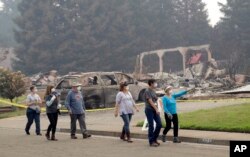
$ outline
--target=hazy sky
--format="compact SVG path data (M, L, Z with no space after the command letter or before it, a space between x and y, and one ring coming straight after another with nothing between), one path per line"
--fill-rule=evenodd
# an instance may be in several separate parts
M2 2L0 0L0 11L2 8Z
M224 3L227 1L225 0L201 0L207 4L208 13L209 15L210 23L211 25L215 25L220 19L221 15L222 17L223 15L219 10L219 5L218 7L217 2L221 2ZM0 0L0 11L2 6L1 2Z
M222 18L223 14L220 12L218 4L216 3L220 2L225 4L226 2L226 0L201 0L207 4L206 8L207 6L209 16L210 22L211 25L215 25L220 19L221 16Z

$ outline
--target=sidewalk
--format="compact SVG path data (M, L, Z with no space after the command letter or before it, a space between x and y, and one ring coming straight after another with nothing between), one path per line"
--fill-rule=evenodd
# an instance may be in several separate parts
M179 135L180 139L184 142L195 143L206 144L223 145L227 145L229 146L231 140L250 140L250 134L244 133L231 133L227 132L209 131L188 130L180 129L179 131ZM110 136L119 137L120 135L121 130L122 126L122 122L118 123L120 124L109 126L88 126L89 132L94 135ZM138 127L132 126L131 129L131 134L132 138L145 139L147 139L147 131L142 131L142 127ZM171 129L167 137L167 141L172 141L173 135L173 130ZM62 132L70 132L70 128L60 128L61 133ZM162 134L163 129L162 128L160 136ZM80 130L78 130L78 133L80 133Z
M197 143L209 144L220 145L229 145L229 140L250 140L250 134L246 133L233 133L225 132L207 131L187 130L179 129L179 135L180 139L184 142ZM121 118L115 118L111 115L112 111L107 112L87 113L86 120L88 129L91 134L95 135L108 136L112 136L119 137L121 129L123 124ZM21 116L17 117L3 119L0 120L0 128L8 128L19 129L24 132L24 127L27 121L26 116ZM138 121L143 119L144 115L142 114L137 114L133 117L131 129L132 137L134 138L147 139L147 131L142 131L140 127L135 127L135 125ZM69 116L65 115L59 117L58 126L58 132L69 132L70 120ZM41 114L41 129L46 131L48 124L48 120L45 114ZM167 140L172 141L172 130L170 130ZM32 127L31 134L34 134L34 129L35 125L33 123Z
M120 117L115 118L113 114L113 110L105 110L107 111L87 112L86 119L87 127L91 134L96 135L108 136L112 136L119 137L120 133L123 123ZM250 140L250 133L233 133L225 132L207 131L187 130L179 129L179 136L183 142L199 143L221 145L229 145L229 140ZM196 111L202 109L207 109L225 106L240 104L243 102L238 100L233 101L229 101L225 100L226 101L190 102L180 102L177 106L179 113L189 112ZM133 138L140 138L147 139L147 131L142 131L141 128L135 127L138 122L145 120L144 105L139 106L140 112L135 114L132 119L131 124L131 132ZM24 132L24 128L26 124L27 120L26 116L20 116L16 117L4 119L0 119L0 128L7 128L18 129ZM65 132L69 132L70 123L70 119L68 115L59 116L58 125L58 131ZM49 122L45 113L41 114L41 129L46 130ZM172 141L172 131L171 129L168 135L168 140ZM33 124L31 129L31 134L34 134L34 129L35 125Z

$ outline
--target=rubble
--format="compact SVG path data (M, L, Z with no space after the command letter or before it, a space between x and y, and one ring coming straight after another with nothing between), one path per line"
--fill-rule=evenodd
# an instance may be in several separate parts
M168 85L172 85L175 89L186 88L195 88L196 92L189 96L192 97L199 97L204 96L223 97L224 91L226 91L243 85L250 81L250 76L238 74L232 80L227 73L227 70L220 65L211 55L209 45L200 45L202 46L184 47L172 49L165 49L152 51L148 52L144 52L139 55L137 61L134 76L139 80L141 80L141 75L145 81L145 79L153 78L157 80L162 88ZM163 56L167 53L173 53L173 51L181 53L183 60L183 70L169 73L163 71ZM143 64L143 58L147 55L151 55L153 54L158 55L159 59L159 72L152 73L142 74Z
M30 78L30 79L32 83L32 85L39 86L55 85L56 85L57 81L58 83L59 77L56 70L51 70L50 72L46 73L41 73L41 72L37 74L32 75Z
M243 86L238 88L226 91L220 92L222 94L233 94L246 93L250 93L250 84Z
M227 75L226 77L226 70L224 69L215 69L216 66L208 66L204 63L200 63L195 65L191 68L187 68L184 76L181 72L177 73L159 73L161 72L155 73L149 73L148 75L157 80L159 80L163 81L162 86L166 84L171 85L176 88L189 87L193 88L194 87L198 88L200 93L211 93L220 91L228 89L230 89L236 85L235 81L231 80Z

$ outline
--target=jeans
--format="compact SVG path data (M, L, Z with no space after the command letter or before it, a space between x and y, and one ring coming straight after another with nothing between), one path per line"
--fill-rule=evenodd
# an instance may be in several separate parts
M122 133L130 133L130 127L129 127L131 119L132 119L132 114L122 114L121 117L123 119L124 125L122 131Z
M26 116L27 116L28 121L26 125L25 131L28 132L29 132L31 126L34 120L35 120L36 128L36 134L40 134L40 113L38 113L34 110L29 108L27 108Z
M85 120L85 113L81 114L70 114L71 122L71 136L74 136L76 132L76 121L78 120L81 131L81 132L83 135L88 133L87 132Z
M47 130L47 133L49 136L50 132L51 131L52 131L52 135L54 135L56 131L56 129L58 118L58 112L54 113L47 113L47 116L50 122L50 123Z
M178 137L178 126L179 128L178 123L178 115L176 114L172 114L173 117L172 120L168 118L167 114L165 113L166 128L164 129L163 134L164 135L166 135L171 128L172 121L173 123L174 133L174 137Z
M160 115L157 114L155 110L150 109L146 108L145 110L146 118L147 116L148 126L148 136L149 144L151 144L155 142L156 142L160 132L162 125ZM154 128L154 120L156 124L156 128Z

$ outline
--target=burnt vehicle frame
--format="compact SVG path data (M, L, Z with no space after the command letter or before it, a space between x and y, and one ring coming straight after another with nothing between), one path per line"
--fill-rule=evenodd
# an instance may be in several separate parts
M128 83L130 87L130 91L134 99L134 100L141 101L143 97L145 89L147 88L147 84L142 82L139 82L135 79L127 74L120 72L91 72L87 73L83 73L72 75L65 75L59 82L56 86L56 90L61 93L60 94L60 101L64 106L65 101L68 91L72 88L71 86L73 82L78 82L82 84L82 91L84 98L86 109L105 108L114 107L115 103L116 94L119 92L119 84L122 82L126 82Z

